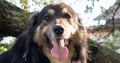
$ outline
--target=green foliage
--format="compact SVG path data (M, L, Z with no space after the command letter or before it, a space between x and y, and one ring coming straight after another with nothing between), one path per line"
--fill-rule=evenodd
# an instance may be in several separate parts
M36 4L36 6L44 5L44 6L49 4L54 3L55 0L30 0ZM21 3L25 11L29 11L27 10L31 7L30 6L28 3L31 1L29 0L20 0L20 5Z
M88 2L92 3L87 5L86 6L86 10L83 12L88 13L92 13L95 3L96 2L100 1L98 0L88 0Z
M38 5L40 5L40 0L31 0L34 2Z
M29 9L28 0L20 0L21 3L24 8L24 10L28 11L27 10L28 7Z
M15 42L15 38L13 37L6 37L2 38L2 40L0 42L0 54L8 50L12 47ZM8 39L9 39L9 40L8 41Z
M116 50L116 47L119 42L120 44L120 31L117 30L113 32L114 33L106 37L105 42L104 40L104 45L114 50Z
M3 46L0 46L0 54L8 50L8 49Z
M18 5L17 3L19 2L20 5L19 6L19 7L24 9L26 11L31 11L29 10L31 7L32 4L32 7L38 7L38 6L42 8L42 6L46 6L46 5L58 2L62 2L64 0L21 0L19 1L21 2L13 0L12 0L9 2L16 4L14 5ZM33 11L40 11L38 10L34 9L36 10Z
M46 5L54 3L55 0L48 0L50 1L46 0L43 0L43 3L40 4Z
M107 38L104 43L106 46L114 50L115 50L115 42L114 42L108 38Z
M117 3L120 3L120 0L117 0Z

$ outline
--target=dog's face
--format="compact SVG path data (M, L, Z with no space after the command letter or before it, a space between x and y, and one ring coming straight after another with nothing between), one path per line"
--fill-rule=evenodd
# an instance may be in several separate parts
M55 4L46 6L41 12L35 15L33 19L34 19L34 22L32 22L32 25L36 28L34 32L35 33L34 36L34 41L40 45L38 46L42 46L45 53L50 59L52 58L56 58L56 60L63 61L64 61L69 58L70 59L71 59L73 54L75 53L74 46L76 44L78 44L77 39L79 38L81 38L82 34L81 35L80 37L77 34L83 33L80 30L80 26L82 31L83 30L83 28L81 24L80 25L78 17L77 15L70 7L63 3L61 4ZM79 32L80 32L80 33L76 33Z

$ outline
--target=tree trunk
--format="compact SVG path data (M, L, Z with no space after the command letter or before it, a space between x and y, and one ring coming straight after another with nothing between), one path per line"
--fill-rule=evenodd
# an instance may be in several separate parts
M26 27L27 24L26 24L28 16L31 14L27 12L26 12L21 9L10 3L5 0L0 0L0 37L6 36L10 35L8 36L15 36L15 37L27 28Z
M120 63L120 54L106 47L98 45L97 42L94 41L90 39L88 39L89 45L89 51L90 49L89 53L89 57L92 63Z
M15 36L15 37L25 30L26 30L27 26L27 23L26 25L27 19L28 17L31 13L23 11L23 10L8 2L4 0L0 0L0 37L7 36ZM105 47L101 47L100 45L96 44L97 43L93 41L89 39L88 38L89 46L89 50L91 50L87 53L89 53L89 57L90 63L120 63L120 54L117 53Z

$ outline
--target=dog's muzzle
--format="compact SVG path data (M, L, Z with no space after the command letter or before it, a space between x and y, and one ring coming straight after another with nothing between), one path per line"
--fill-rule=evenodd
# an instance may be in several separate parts
M69 38L66 38L67 32L65 36L66 29L65 31L65 29L62 25L56 24L54 25L50 28L49 29L45 36L47 40L47 43L50 48L50 54L55 58L60 61L64 61L67 59L69 52L68 47L70 40L69 42Z

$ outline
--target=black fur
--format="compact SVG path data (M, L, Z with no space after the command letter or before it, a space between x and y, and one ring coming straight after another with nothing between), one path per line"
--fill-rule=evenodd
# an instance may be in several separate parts
M12 48L8 51L0 55L0 63L50 63L50 62L46 56L44 54L41 47L39 46L35 43L34 44L33 37L35 28L39 25L41 25L39 24L43 21L42 20L44 14L41 14L46 12L42 11L41 13L37 13L36 15L32 16L32 18L31 18L29 23L28 24L28 31L27 31L23 33L18 37L17 38L16 42ZM25 56L24 58L24 54L26 54Z
M28 48L27 43L27 38L28 34L27 33L29 32L25 32L21 35L20 35L16 41L16 42L12 48L8 51L4 53L1 55L0 56L0 63L50 63L50 62L46 56L44 54L41 47L39 46L35 43L30 44L29 47L30 47L28 51L27 48ZM27 53L25 57L24 56L25 53Z
M23 33L18 37L17 38L16 42L12 48L8 51L0 55L0 63L50 63L49 59L44 55L42 48L35 43L34 43L33 39L34 31L39 24L40 26L41 21L42 23L43 15L45 14L42 14L46 12L43 11L39 13L37 13L33 16L32 17L29 22L28 25L28 30ZM25 58L24 56L25 54Z
M1 55L0 56L0 63L12 63L12 56L10 51L8 51L6 52Z

